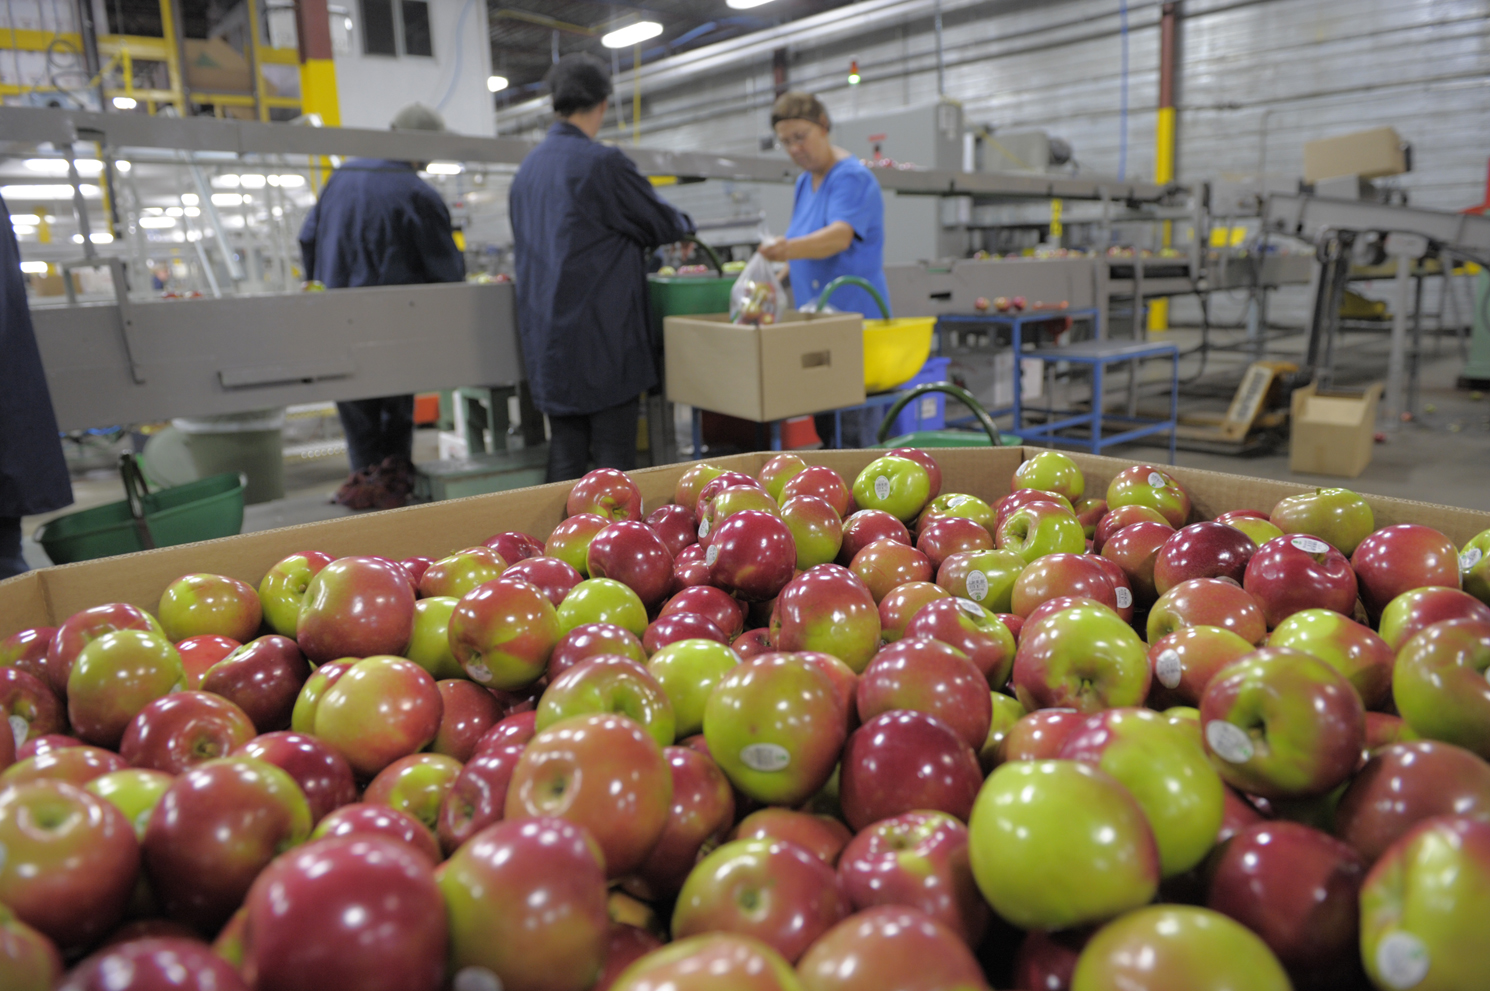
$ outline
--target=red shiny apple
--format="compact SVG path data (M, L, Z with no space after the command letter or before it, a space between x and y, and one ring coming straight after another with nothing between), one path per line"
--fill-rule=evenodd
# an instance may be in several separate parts
M205 635L177 641L176 646L187 676L187 688L194 690L200 688L202 679L210 668L243 645L240 642L226 637L211 635Z
M710 570L706 560L707 550L696 543L682 549L674 558L673 587L674 592L691 587L706 585L710 582Z
M395 654L403 650L413 631L415 595L405 571L390 561L369 557L347 557L331 562L313 576L307 587L294 635L300 649L311 662L318 664L344 657L364 657L379 654Z
M433 865L440 861L440 844L429 828L408 813L384 805L358 802L342 806L329 814L317 825L311 836L312 840L368 834L388 837L399 841L420 852Z
M951 929L915 908L900 906L880 906L857 913L823 935L800 961L798 969L804 991L869 991L876 988L891 987L905 991L935 991L946 988L987 989L981 966L967 945Z
M172 642L203 635L220 635L242 642L252 638L257 634L262 618L262 606L258 595L251 585L230 577L212 574L192 574L180 578L167 587L160 599L157 611L163 631Z
M254 725L242 709L227 699L205 692L181 691L156 699L137 714L126 731L120 745L120 755L134 767L158 770L175 775L206 760L226 756L255 736Z
M313 823L318 823L335 810L358 800L358 792L350 765L338 752L327 743L306 734L287 731L278 731L257 736L238 747L231 755L251 757L274 765L285 771L300 788L308 803Z
M663 946L663 942L650 932L632 925L611 922L604 959L605 965L592 991L610 991L622 973L626 972L632 964Z
M303 991L319 991L333 987L354 987L371 991L436 991L443 985L448 941L445 906L428 862L404 845L375 835L316 840L274 861L255 882L246 899L242 973L251 987Z
M885 642L892 643L901 639L912 618L925 606L933 602L953 598L952 593L929 581L912 581L900 584L883 597L879 604L881 636Z
M1175 532L1161 548L1155 560L1154 571L1155 589L1160 595L1181 582L1194 578L1229 578L1241 584L1248 562L1258 548L1243 532L1220 523L1202 522L1186 526Z
M883 538L867 545L853 557L850 569L869 589L877 604L897 586L910 582L929 582L935 576L928 557L912 547L888 538Z
M1490 606L1458 588L1430 587L1407 590L1391 600L1381 614L1379 624L1380 635L1390 649L1395 653L1415 634L1435 623L1451 620L1468 620L1490 624Z
M1382 638L1365 626L1335 611L1326 609L1310 609L1294 613L1277 626L1269 637L1267 645L1298 649L1326 661L1348 679L1368 708L1382 708L1391 697L1395 652Z
M672 806L662 834L627 886L636 895L656 899L667 899L676 895L701 855L723 842L734 822L735 800L729 781L711 758L688 747L670 746L663 751L672 779Z
M178 652L162 634L137 630L120 630L102 636L91 642L77 655L68 678L68 719L78 737L94 745L115 748L135 715L155 699L185 687L185 675Z
M848 566L862 549L878 539L890 539L907 545L911 544L911 536L905 524L883 510L865 509L852 514L843 521L842 543L837 559L839 565Z
M62 705L47 683L21 667L0 667L0 715L7 723L0 727L0 735L6 735L7 728L16 751L27 742L48 735L61 733L66 727L64 711Z
M662 540L670 555L676 556L684 548L696 542L697 538L696 524L692 511L684 506L675 504L668 504L657 508L647 515L645 522Z
M946 644L931 639L906 639L881 649L859 678L856 699L859 719L867 721L883 713L895 710L913 710L935 716L947 725L971 748L980 747L986 739L992 715L987 680L964 653Z
M762 493L766 493L765 486L750 476L742 473L725 471L717 475L702 486L693 505L696 520L701 524L705 517L707 509L717 495L726 489L743 486L754 489ZM701 540L708 535L701 530L699 536Z
M1175 532L1167 524L1155 522L1136 522L1117 531L1101 544L1101 556L1114 562L1122 568L1129 582L1136 603L1140 608L1152 604L1158 596L1154 581L1154 571L1159 551Z
M588 578L587 547L595 535L609 524L607 518L591 513L570 516L558 524L550 533L545 544L544 555L564 561Z
M742 819L730 836L730 840L769 839L790 842L812 853L831 867L836 865L840 855L853 836L842 822L830 816L780 808L766 808L754 812Z
M554 557L534 556L511 565L502 573L502 577L524 580L540 589L556 608L572 588L584 580L584 576L566 562Z
M1100 554L1105 543L1115 534L1128 526L1141 522L1155 522L1169 526L1167 519L1155 509L1142 505L1132 504L1111 509L1101 516L1092 534L1093 552Z
M664 604L659 613L659 618L677 613L690 613L705 616L731 640L743 631L745 612L741 603L720 589L710 586L696 586L679 591Z
M918 909L952 930L970 946L976 946L990 922L990 912L973 879L968 857L968 831L964 824L946 813L913 811L877 822L857 834L843 850L838 862L839 878L856 912L880 905L900 905Z
M1490 821L1490 764L1465 749L1433 740L1390 744L1375 751L1346 787L1335 813L1335 834L1359 852L1368 864L1374 862L1393 844L1421 821L1436 815L1455 815Z
M593 623L578 626L565 635L554 645L547 664L547 675L551 681L582 661L596 656L613 655L627 657L645 665L648 656L640 639L628 630L611 623Z
M776 596L792 577L796 559L796 550L790 530L778 516L756 510L747 510L729 517L712 535L706 558L711 583L747 601L766 601Z
M840 802L849 825L857 831L886 818L917 810L943 811L965 822L983 779L975 752L950 727L935 717L915 711L890 711L867 721L847 739L840 771Z
M1050 933L1038 930L1028 932L1020 945L1014 963L1014 981L1016 987L1036 991L1069 991L1073 974L1081 952L1092 933L1088 928Z
M1011 600L1012 612L1027 619L1036 607L1047 600L1062 596L1079 596L1093 599L1116 611L1118 606L1116 589L1103 566L1090 556L1066 553L1052 553L1040 557L1022 571L1014 584Z
M924 605L905 627L904 639L929 639L942 642L962 652L983 675L990 689L999 690L1007 683L1012 666L1016 646L1012 633L996 616L970 600L952 598L937 600Z
M439 680L436 685L442 699L442 712L441 721L431 748L434 753L449 756L462 763L470 759L482 737L502 718L502 706L489 691L471 682L460 679Z
M660 605L671 587L673 564L672 556L663 540L645 523L629 519L613 523L597 533L590 543L587 552L588 575L593 578L612 578L629 586L649 609Z
M797 474L783 486L780 502L784 503L799 496L810 496L822 499L842 518L848 514L851 498L848 486L837 472L830 468L822 466L809 466Z
M484 545L494 550L510 565L542 555L544 548L543 542L528 534L518 531L506 531L492 536L483 541Z
M198 939L169 935L143 937L111 942L76 966L59 987L59 991L167 991L248 991L249 986L231 964Z
M61 749L86 746L82 741L70 736L59 734L47 734L27 741L16 752L16 761L23 761L33 757L53 752Z
M1074 515L1074 508L1069 500L1061 494L1034 488L1019 488L996 504L996 514L993 528L996 532L1008 517L1024 506L1036 503L1048 503L1059 507Z
M598 468L589 472L573 485L566 501L566 517L591 512L610 520L639 520L642 516L642 499L640 491L628 475L613 468Z
M707 483L725 472L725 470L705 462L698 462L687 469L680 477L675 487L673 502L690 510L694 508L702 489Z
M36 746L37 753L18 752L18 761L0 773L0 788L40 780L54 780L81 787L94 779L129 766L124 759L112 751L80 744L75 741L75 745L44 750ZM43 737L26 745L29 749L41 741L59 739L52 737Z
M507 793L512 774L524 749L523 744L508 744L490 748L470 759L451 783L439 807L436 831L447 857L478 832L503 818Z
M1013 668L1012 681L1016 696L1027 709L1069 706L1091 714L1106 708L1140 705L1150 692L1151 672L1142 640L1112 611L1100 605L1077 605L1028 622L1021 634Z
M45 682L49 681L46 664L48 648L57 631L56 627L33 627L20 630L0 640L0 667L16 667Z
M1253 644L1262 644L1267 638L1267 624L1262 609L1249 592L1233 582L1218 578L1198 578L1185 581L1164 592L1150 610L1147 626L1148 642L1153 643L1182 627L1203 625L1224 628Z
M673 643L690 639L709 639L728 646L730 639L710 618L702 615L686 613L674 613L667 616L661 616L647 627L642 640L644 649L650 655Z
M769 630L765 628L758 628L744 632L731 643L731 647L742 661L768 653L774 652L775 648Z
M934 569L939 569L944 560L952 554L961 552L993 549L993 538L984 527L973 520L963 517L948 516L933 520L919 528L915 547L926 556Z
M248 715L260 734L289 728L295 703L301 689L312 671L297 644L285 636L271 635L250 641L211 668L202 679L201 690L219 695L235 703Z
M47 648L46 666L49 683L57 694L65 697L71 669L78 654L87 644L109 633L120 630L159 631L159 624L144 610L126 603L112 603L83 610L72 615L58 627Z
M673 942L637 961L611 985L611 991L800 991L801 986L791 965L777 952L759 939L732 933L716 932Z
M1350 617L1354 613L1357 591L1357 577L1345 557L1324 541L1305 535L1287 535L1270 540L1261 546L1249 562L1243 580L1243 586L1263 608L1269 627L1276 627L1289 616L1306 609L1326 608Z
M770 636L777 649L784 651L821 651L837 657L855 671L862 671L878 648L881 640L881 621L876 602L865 584L849 570L837 565L819 565L794 578L779 594L772 617Z
M518 579L504 578L481 585L464 596L451 614L448 634L453 655L473 681L490 688L506 690L520 689L536 681L545 671L550 654L563 635L558 613L550 600L538 587Z
M1201 625L1180 628L1154 641L1148 648L1148 657L1154 674L1149 701L1156 708L1168 708L1174 705L1197 706L1209 682L1221 669L1252 652L1256 646L1229 630L1214 626Z
M816 565L835 561L842 545L842 522L836 510L825 500L812 496L796 496L782 505L780 515L792 533L797 552L796 568L805 570Z
M1058 757L1068 737L1087 720L1087 715L1072 708L1048 708L1032 712L1020 718L1008 731L999 747L997 763L1054 759Z
M1117 562L1098 554L1088 553L1084 557L1103 569L1113 586L1116 612L1123 621L1129 623L1133 621L1135 610L1135 598L1127 574Z
M1457 549L1451 540L1435 529L1417 524L1399 524L1379 529L1362 540L1351 556L1350 563L1359 584L1360 596L1370 616L1377 617L1392 599L1406 591L1431 586L1462 587Z

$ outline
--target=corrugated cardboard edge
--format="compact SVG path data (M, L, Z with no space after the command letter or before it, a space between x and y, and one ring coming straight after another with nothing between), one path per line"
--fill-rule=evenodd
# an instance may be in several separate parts
M397 559L417 555L438 557L472 545L504 530L519 530L544 538L563 517L569 483L559 483L321 522L40 570L0 583L0 639L26 627L56 624L79 609L122 600L154 611L164 588L181 575L204 571L237 577L255 586L273 564L292 553L314 549L333 555L374 554ZM1312 490L1312 486L1153 463L1176 477L1192 495L1196 520L1239 508L1269 510L1282 497ZM943 491L966 491L991 501L1009 493L1014 468L1041 448L944 448L932 452L943 469ZM1490 513L1365 494L1379 525L1418 523L1438 528L1459 545L1490 526ZM648 510L671 500L677 479L691 466L690 462L633 472ZM1136 461L1071 453L1085 474L1088 493L1101 494L1116 474ZM884 450L799 452L808 463L830 466L850 479ZM713 464L754 475L774 455L770 451L710 459Z

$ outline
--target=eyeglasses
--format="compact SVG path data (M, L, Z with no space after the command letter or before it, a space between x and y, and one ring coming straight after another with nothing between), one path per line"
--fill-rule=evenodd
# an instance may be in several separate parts
M786 135L777 137L775 143L778 148L786 149L802 146L814 136L813 129L809 127Z

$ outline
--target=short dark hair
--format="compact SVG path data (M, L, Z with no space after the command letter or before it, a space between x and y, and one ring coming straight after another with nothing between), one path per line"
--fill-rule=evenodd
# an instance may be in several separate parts
M814 94L798 91L790 91L781 95L775 102L772 109L771 122L772 127L785 120L801 119L820 124L826 130L831 130L831 123L826 108Z
M546 81L552 97L554 112L562 117L589 110L608 98L613 90L608 69L601 61L586 53L572 53L562 57L549 72Z

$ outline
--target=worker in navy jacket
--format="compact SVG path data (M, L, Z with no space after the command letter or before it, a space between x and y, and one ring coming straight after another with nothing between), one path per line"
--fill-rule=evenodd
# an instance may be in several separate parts
M623 151L596 142L612 89L607 68L592 56L576 54L563 57L548 77L557 119L542 142L523 161L510 190L510 214L514 238L519 331L525 368L534 404L550 418L549 482L581 477L590 463L625 470L635 467L639 396L659 381L650 329L646 264L649 249L678 240L694 230L691 218L661 200Z
M74 501L59 437L58 428L31 321L17 243L7 205L0 198L0 580L28 570L21 553L21 517L60 509Z
M417 162L357 158L346 161L332 174L299 234L305 278L323 283L328 289L463 281L465 274L464 257L455 243L449 211L437 191L419 177ZM337 403L347 441L352 476L337 495L337 501L355 508L390 508L404 504L412 487L413 395L401 395ZM416 103L401 110L392 123L393 130L444 131L444 121L433 111Z

